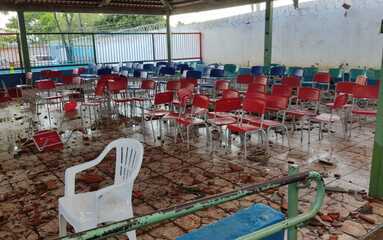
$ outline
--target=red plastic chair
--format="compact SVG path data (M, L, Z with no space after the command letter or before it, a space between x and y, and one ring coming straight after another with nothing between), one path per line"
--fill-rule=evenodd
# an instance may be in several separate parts
M295 76L284 76L281 80L281 85L290 87L294 89L298 89L301 85L301 81L299 77Z
M42 105L46 106L49 120L49 124L51 128L52 124L51 123L50 108L49 106L52 104L56 105L60 111L63 109L63 96L57 92L56 86L54 82L54 81L47 79L46 80L42 80L36 81L35 86L38 91L36 95L37 99L36 104L36 113L39 114L39 105Z
M215 103L214 112L209 112L209 118L207 121L210 125L210 135L211 151L214 151L214 146L213 142L212 133L211 135L213 129L217 129L219 132L221 137L220 146L222 146L222 142L227 143L227 138L225 135L223 128L229 124L233 124L236 123L237 119L236 113L232 113L241 109L241 100L238 96L237 98L226 98L218 99Z
M254 78L253 75L238 75L236 80L237 84L243 84L247 85L253 82Z
M318 72L314 75L313 82L313 88L316 84L319 85L326 85L327 87L326 91L327 89L327 92L330 88L331 75L327 72Z
M156 138L153 122L153 120L159 120L158 122L159 126L158 127L160 131L160 138L162 141L162 119L166 116L171 113L170 107L171 103L172 105L174 93L170 91L166 91L168 92L164 92L155 94L154 98L154 102L152 108L145 112L146 117L148 117L151 125L154 141L156 141L157 137ZM168 109L164 108L168 106Z
M87 72L87 68L82 67L78 69L78 73L79 75L84 74Z
M166 91L171 91L175 92L181 88L181 81L177 80L169 80L168 82L167 80L166 87Z
M376 109L368 107L370 101L377 101L379 97L379 88L375 85L367 86L355 85L353 89L353 93L352 96L353 100L352 102L351 119L351 123L354 116L358 116L359 127L362 127L361 121L361 117L376 117L377 111ZM349 133L351 137L351 131L352 127L351 125ZM365 105L365 107L360 107L361 104Z
M43 78L50 78L50 74L51 70L43 70L40 72L40 76Z
M355 83L349 82L337 82L335 86L335 91L337 95L340 94L347 94L352 95L354 86L355 86Z
M260 133L263 138L264 136L264 143L266 146L266 151L268 151L268 142L267 135L263 128L263 124L266 107L266 102L262 100L250 97L246 97L243 102L242 107L243 112L235 124L230 124L227 126L229 130L229 145L231 145L231 134L234 133L240 134L243 140L243 145L244 151L243 158L246 159L247 157L247 135L254 133ZM246 122L246 118L249 116L244 113L251 114L257 114L260 120L259 125L254 125Z
M305 118L309 118L314 117L316 116L318 111L320 100L320 93L321 93L320 89L307 87L303 87L298 90L297 103L297 104L299 108L295 109L291 109L286 112L286 116L291 116L293 119L294 125L294 131L295 129L295 123L298 119L301 127L301 142L303 142L303 127ZM306 109L305 108L305 104L314 104L314 111ZM309 134L308 143L310 143L310 138L311 128L309 125ZM310 125L310 120L309 123Z
M255 95L253 94L260 93L266 93L266 86L261 84L253 83L251 83L251 85L250 83L246 92L246 96Z
M209 128L206 121L207 117L208 110L209 104L209 99L207 96L201 95L195 95L192 102L192 107L190 113L185 113L176 119L177 126L176 127L176 137L177 135L177 130L181 127L186 127L186 136L187 146L190 151L190 129L192 126L201 125L205 125L206 132L207 136L207 146L209 143ZM185 101L184 99L181 101Z
M188 88L195 89L193 88L197 87L198 83L198 80L197 79L185 78L187 79L182 79L180 80L181 84L181 88Z
M240 94L237 90L231 89L227 89L223 91L222 94L222 98L240 98Z
M285 123L286 112L289 105L289 101L287 97L269 95L266 99L266 112L276 113L276 119L281 119L280 121L276 120L262 120L258 117L248 116L243 119L249 123L257 126L261 126L265 129L268 136L270 135L270 131L274 129L275 130L282 128L283 137L285 134L287 137L288 147L290 148L288 129ZM282 144L284 139L282 136Z
M252 84L257 84L266 86L267 85L267 81L268 81L267 77L263 75L257 75L259 76L255 76L253 82L252 80Z
M288 86L280 85L274 85L272 86L271 95L273 96L277 96L284 97L289 99L292 95L292 87Z

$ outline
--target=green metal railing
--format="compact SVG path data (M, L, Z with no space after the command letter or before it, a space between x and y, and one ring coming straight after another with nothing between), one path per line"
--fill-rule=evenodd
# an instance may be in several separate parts
M283 230L288 229L289 240L296 240L297 226L314 217L320 209L325 195L325 189L323 180L320 174L314 171L299 173L297 165L289 165L289 173L291 175L262 183L244 187L238 190L232 191L197 200L181 205L166 209L157 211L144 216L136 217L115 223L60 238L63 240L79 240L102 239L124 233L158 223L171 219L175 219L204 209L235 200L254 194L288 185L289 185L288 202L289 207L288 212L288 219L255 232L239 238L241 240L256 240L261 239ZM301 182L306 182L309 186L312 180L316 182L316 195L315 200L308 212L298 215L298 187L296 183Z

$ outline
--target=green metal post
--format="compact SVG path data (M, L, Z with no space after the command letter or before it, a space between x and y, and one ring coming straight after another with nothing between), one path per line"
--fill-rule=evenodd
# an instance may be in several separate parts
M375 139L374 144L374 148L373 152L371 169L369 191L369 195L372 197L383 199L383 179L382 175L383 171L383 50L382 52L382 60L380 74L380 90L378 103L378 107L376 119ZM382 22L382 32L383 30L383 20Z
M273 0L266 0L265 20L265 30L264 49L264 66L270 66L272 61L272 35L273 15Z
M171 37L170 20L170 15L166 15L166 32L167 48L167 57L168 63L171 63L172 56L171 41Z
M288 185L288 217L289 219L297 216L298 214L298 183L295 182ZM288 240L297 240L297 228L298 227L294 226L290 228L288 230ZM289 164L288 172L289 176L295 175L299 173L299 166L295 164L291 164L290 166Z
M97 66L97 58L96 47L95 34L92 33L92 38L93 54L94 62Z
M25 72L29 72L31 71L31 67L29 53L27 40L25 23L24 12L20 11L17 12L18 18L19 29L20 35L20 39L22 55L22 59L24 70Z

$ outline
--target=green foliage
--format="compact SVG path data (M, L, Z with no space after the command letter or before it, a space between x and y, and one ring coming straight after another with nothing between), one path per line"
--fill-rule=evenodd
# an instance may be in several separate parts
M45 33L52 32L85 32L110 31L136 27L142 25L164 22L166 20L161 16L130 15L91 14L65 13L37 12L27 12L25 15L26 28L28 32L41 32ZM6 32L18 32L18 23L17 16L10 19L6 26ZM54 18L56 13L57 20Z

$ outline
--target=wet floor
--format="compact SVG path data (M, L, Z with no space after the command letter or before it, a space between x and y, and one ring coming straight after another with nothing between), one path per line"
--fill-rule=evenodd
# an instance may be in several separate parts
M282 143L280 136L271 135L269 159L256 145L257 137L251 138L248 159L241 159L238 139L234 139L231 151L219 147L212 156L206 145L206 135L203 129L193 131L190 151L179 138L175 145L172 135L174 130L170 125L164 129L166 135L164 143L154 140L149 122L142 127L139 120L127 120L111 117L93 131L78 131L82 123L77 114L66 116L59 112L52 111L52 119L53 123L49 123L45 112L30 120L28 114L23 116L21 108L14 105L7 110L15 129L10 128L4 121L0 121L2 147L0 157L0 239L55 239L58 235L57 201L63 194L65 169L80 163L93 160L110 141L122 137L128 137L137 139L144 143L145 152L142 168L135 182L134 213L138 216L213 194L229 191L253 183L258 183L287 174L288 163L297 163L301 170L315 170L321 172L329 189L319 216L299 230L299 239L335 239L350 240L359 239L375 226L383 222L383 203L367 198L365 194L368 188L370 167L375 124L367 124L353 130L351 139L345 140L338 128L333 136L325 133L322 141L318 141L318 127L312 130L310 147L305 130L302 144L300 132L292 133L290 141L292 148L289 152L286 140ZM257 202L268 204L278 210L285 211L287 195L285 187L280 189L256 195L210 208L185 217L146 228L138 231L138 239L173 239L203 225L209 224L242 208ZM92 191L112 184L114 175L114 157L112 153L101 164L81 174L76 182L76 192ZM36 128L58 127L65 145L63 150L51 152L38 152L32 143L25 141L31 123ZM314 188L300 190L300 210L304 211L308 209L314 196ZM14 135L21 151L15 157L8 153L15 148L4 143L14 141L8 138L9 133ZM326 155L333 150L333 164L324 164L317 160ZM125 239L125 236L117 236L111 239Z

